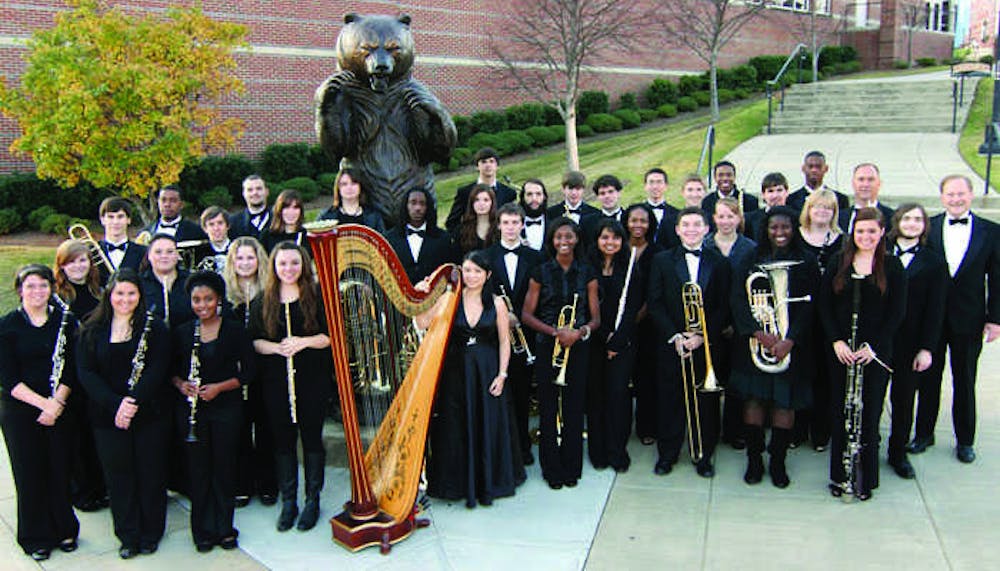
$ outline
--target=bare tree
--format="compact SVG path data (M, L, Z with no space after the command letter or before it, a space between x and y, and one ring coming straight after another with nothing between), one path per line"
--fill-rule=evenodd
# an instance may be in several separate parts
M565 123L566 135L567 167L571 170L579 170L579 164L576 119L576 107L581 91L581 75L586 69L587 63L596 55L613 48L627 48L635 41L637 28L642 22L642 16L632 3L618 0L525 0L514 3L509 36L495 38L491 47L514 86L542 103L555 105Z
M912 52L912 43L914 30L925 27L928 19L928 6L924 1L910 0L902 0L897 4L902 16L902 25L906 31L907 41L907 64L912 67L913 63Z
M771 0L662 0L658 5L658 11L661 15L666 41L681 47L689 49L709 66L712 117L714 122L719 120L717 73L719 55L728 42L738 35L742 28L761 14Z
M843 17L835 18L830 9L832 0L808 0L807 14L796 17L796 27L802 42L809 47L811 54L811 63L812 81L816 82L819 78L819 63L822 50L827 47L835 40L839 40L839 35L848 20L846 11L854 5L845 5Z

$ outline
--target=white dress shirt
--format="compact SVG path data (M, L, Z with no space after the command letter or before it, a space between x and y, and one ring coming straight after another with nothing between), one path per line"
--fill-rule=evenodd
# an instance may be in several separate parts
M504 254L503 259L508 279L508 283L513 287L515 282L516 273L517 269L518 257L513 251L509 251ZM510 244L501 242L502 247L508 250L513 250L521 245L518 243Z
M422 236L415 234L408 234L406 237L414 262L418 261L420 252L424 238ZM419 227L414 227L408 224L406 226L407 229L426 231L426 223L425 223Z
M544 214L534 218L528 217L525 218L524 234L528 246L537 251L541 251L543 247L545 228ZM529 221L534 222L536 221L541 223L535 223L528 225Z
M974 218L969 211L956 219L968 218L968 222L964 224L949 222L955 218L946 214L943 223L943 244L950 275L955 276L964 258L969 246Z

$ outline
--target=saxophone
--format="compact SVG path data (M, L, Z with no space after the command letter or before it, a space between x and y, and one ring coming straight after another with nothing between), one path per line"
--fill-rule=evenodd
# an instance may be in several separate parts
M52 298L56 305L58 305L62 312L62 316L54 349L52 356L52 367L49 380L50 383L51 395L55 397L60 384L64 369L65 363L65 354L67 342L66 328L73 315L68 305L57 295L53 295Z
M143 330L139 340L137 348L132 360L132 369L127 382L130 396L134 391L135 387L142 375L145 367L145 354L148 348L148 337L152 327L154 316L151 311L147 311Z
M198 403L200 399L197 393L201 386L200 367L200 361L199 354L201 338L201 324L199 318L194 321L194 336L189 369L188 382L193 382L195 386L195 395L187 397L190 405L188 421L189 431L186 437L185 441L189 443L193 443L198 441L195 431L197 422L196 418Z

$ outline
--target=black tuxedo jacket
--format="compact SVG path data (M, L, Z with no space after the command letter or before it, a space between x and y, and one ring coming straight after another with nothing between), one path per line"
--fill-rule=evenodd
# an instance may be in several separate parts
M251 216L249 210L245 208L236 214L230 215L228 219L229 227L229 238L232 239L243 236L251 236L259 240L263 231L258 231L256 227L250 222ZM265 210L267 218L262 227L266 229L270 224L272 215L270 210Z
M199 224L185 218L181 218L177 230L174 236L177 242L182 242L194 240L207 240L207 236L202 229ZM144 229L154 236L158 233L159 219L152 224Z
M472 189L478 182L473 182L457 189L455 197L445 223L445 229L450 233L454 233L460 223L462 214L467 206L470 193ZM516 201L518 191L498 181L495 188L496 198L496 208L507 203Z
M656 325L660 346L665 345L675 334L685 332L685 322L682 294L683 285L690 281L683 247L679 246L655 256L651 265L647 301L649 313ZM729 320L729 303L731 276L732 272L728 260L716 251L703 247L697 279L697 283L701 288L710 342L715 342Z
M597 227L604 219L615 219L625 228L625 222L624 218L625 208L622 208L615 216L606 216L599 208L596 215L586 217L581 220L581 224L584 234L585 239L588 244L595 244L598 233Z
M902 359L911 359L919 350L924 349L932 352L936 350L942 331L944 320L949 281L948 266L941 252L925 245L915 254L910 264L904 271L907 281L907 302L904 320L897 332L895 342L895 350ZM910 362L896 360L899 367L910 367Z
M849 235L850 233L851 220L853 212L853 206L849 206L839 211L838 224L843 232ZM887 229L891 227L892 217L896 211L880 202L876 205L882 214Z
M411 282L415 284L430 274L441 265L447 263L457 263L460 259L460 253L448 234L441 229L428 223L418 260L414 260L405 234L405 225L395 227L386 234L386 238L398 257Z
M656 231L650 242L657 245L661 250L667 250L680 245L680 241L676 233L676 226L679 210L669 204L664 203L664 212L662 220L658 223ZM649 205L648 202L636 203Z
M587 222L588 218L600 215L600 210L584 202L582 202L579 208L580 219L579 224L583 227ZM558 218L564 216L565 212L565 202L561 201L546 210L546 220L551 223Z
M147 247L128 241L124 256L120 265L115 271L123 267L132 268L138 272L143 259L146 257ZM106 284L111 274L102 263L99 267L100 279L102 284ZM103 253L110 258L108 247L108 243L103 239L98 242Z
M515 276L514 283L510 283L504 260L507 250L500 244L495 244L486 249L485 253L492 266L492 282L494 286L494 293L498 295L502 293L500 286L502 285L514 306L515 314L519 316L528 290L529 279L535 267L544 260L543 254L527 246L520 246L517 252L518 261Z
M744 216L760 208L758 199L744 190L736 188L739 195ZM716 204L720 197L717 190L706 195L703 200L701 206L704 211L710 214L714 212Z
M803 209L804 204L810 193L804 186L788 195L786 202L786 206L799 212ZM838 206L838 211L841 212L850 208L851 200L846 194L833 189L829 189L835 194Z
M981 332L985 323L1000 323L1000 242L1000 226L973 214L970 221L972 228L969 246L955 276L951 277L948 289L945 321L951 331L963 334L977 334ZM930 245L946 257L943 240L944 213L931 217Z

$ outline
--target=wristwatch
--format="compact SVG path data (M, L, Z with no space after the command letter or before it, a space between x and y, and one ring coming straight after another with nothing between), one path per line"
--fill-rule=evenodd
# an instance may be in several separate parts
M591 334L591 330L589 326L585 325L579 329L583 332L580 338L581 341L586 341L590 338Z

